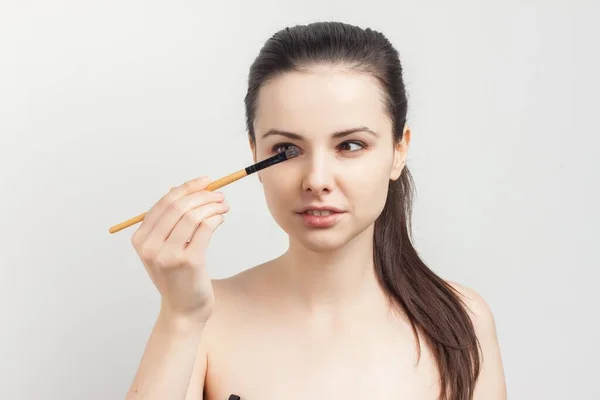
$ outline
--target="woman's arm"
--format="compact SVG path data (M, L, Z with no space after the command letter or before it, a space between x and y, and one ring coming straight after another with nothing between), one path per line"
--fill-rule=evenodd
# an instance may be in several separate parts
M135 378L125 400L182 399L188 399L201 400L206 368L205 352L200 350L205 323L192 320L172 317L161 312L152 331Z
M170 190L151 208L131 238L132 243L152 281L161 295L160 312L149 338L136 375L127 395L127 400L185 400L190 385L196 388L204 385L196 379L204 380L206 361L197 359L204 335L206 325L212 314L214 302L214 289L205 264L207 247L216 228L224 222L223 216L229 209L222 193L206 190L210 181L207 177L199 177Z

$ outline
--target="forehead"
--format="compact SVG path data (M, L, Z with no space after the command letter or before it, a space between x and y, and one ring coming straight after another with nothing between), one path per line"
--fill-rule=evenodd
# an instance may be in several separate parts
M256 111L255 130L258 135L270 129L280 129L294 132L307 137L311 137L360 126L366 126L382 134L391 130L391 122L386 113L383 93L376 81L371 75L337 67L319 66L306 71L285 73L270 81L260 89Z

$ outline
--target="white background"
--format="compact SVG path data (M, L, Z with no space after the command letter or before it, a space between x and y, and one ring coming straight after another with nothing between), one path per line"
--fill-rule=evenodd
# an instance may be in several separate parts
M129 387L156 316L158 296L129 242L133 228L110 236L108 227L145 211L171 187L203 173L217 179L252 162L245 131L243 106L248 68L267 37L285 26L321 20L339 20L383 31L400 51L410 98L409 122L414 131L409 161L418 190L414 220L417 247L428 264L443 277L476 289L489 303L495 315L511 400L600 399L598 383L600 344L598 277L599 175L599 108L598 3L579 1L288 1L205 2L195 1L0 1L0 399L120 399ZM223 189L232 209L213 239L209 257L212 277L226 277L284 252L288 240L269 216L258 180L254 176Z

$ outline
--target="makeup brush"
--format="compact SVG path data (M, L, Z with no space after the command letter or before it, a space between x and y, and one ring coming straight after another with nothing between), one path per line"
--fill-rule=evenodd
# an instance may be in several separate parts
M240 170L210 183L205 190L213 191L247 176L266 168L277 164L295 157L299 155L299 150L294 147L288 149L285 151ZM109 230L110 233L115 233L142 221L147 213L146 212L128 220L113 226Z

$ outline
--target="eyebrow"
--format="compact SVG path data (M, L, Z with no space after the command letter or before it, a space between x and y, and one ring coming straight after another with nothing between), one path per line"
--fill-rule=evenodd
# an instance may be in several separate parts
M341 138L352 134L358 132L366 132L376 137L380 136L376 132L367 127L364 126L360 127L352 128L341 131L335 132L330 136L335 139ZM302 140L305 138L303 136L292 132L274 129L271 129L261 136L263 138L274 135L279 135L295 140Z

